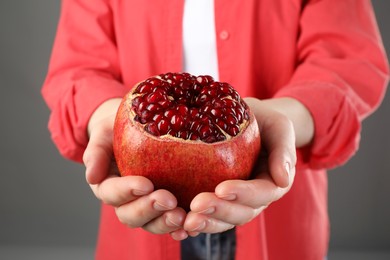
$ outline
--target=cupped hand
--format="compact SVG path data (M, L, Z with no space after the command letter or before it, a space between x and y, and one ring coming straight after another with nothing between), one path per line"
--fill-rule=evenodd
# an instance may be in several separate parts
M90 139L84 154L83 159L86 169L86 179L96 197L103 202L114 207L118 218L120 222L129 227L133 228L140 227L154 234L161 234L170 233L173 239L178 240L184 239L188 236L186 231L182 229L186 215L186 212L181 208L177 208L177 201L173 194L165 190L155 190L151 181L146 178L138 176L133 176L119 177L118 171L114 160L112 146L113 128L116 112L120 103L120 99L113 99L105 102L95 111L90 120L88 127Z
M249 180L231 180L220 183L213 192L201 193L194 198L191 204L191 210L185 219L184 228L192 237L202 233L218 233L249 222L257 216L272 203L284 196L291 188L295 175L296 153L296 144L300 146L309 143L313 135L311 117L306 109L298 102L289 98L273 101L262 101L252 98L246 100L254 113L258 123L262 139L262 151L253 174L253 178ZM295 129L301 124L309 125L305 128L306 133L296 133ZM301 115L288 113L303 113Z

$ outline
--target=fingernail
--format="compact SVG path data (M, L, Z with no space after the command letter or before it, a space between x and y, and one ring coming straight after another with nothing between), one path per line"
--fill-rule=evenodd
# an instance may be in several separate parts
M90 164L90 159L88 158L89 159L84 159L83 163L84 163L85 168L88 169L88 167Z
M88 183L90 183L91 167L87 164L89 163L85 163L85 176Z
M224 200L231 201L236 200L237 196L236 194L224 194L226 195L218 196L218 197Z
M180 227L180 225L176 223L169 218L166 218L166 225L170 226L171 227Z
M135 196L143 196L148 194L149 192L147 191L134 189L133 191L132 189L132 194Z
M206 224L204 221L197 226L197 227L192 230L188 231L191 232L202 231L206 226Z
M92 161L90 156L85 156L85 158L83 158L84 165L86 169L86 172L89 172L92 165L90 164L93 164L93 159Z
M153 207L155 210L162 211L166 211L171 209L171 207L169 207L160 203L156 201L155 203L154 201Z
M198 213L202 214L207 215L211 214L215 212L215 207L210 207L205 210L198 212Z
M287 161L287 163L285 163L285 168L287 176L289 177L290 173L290 165Z

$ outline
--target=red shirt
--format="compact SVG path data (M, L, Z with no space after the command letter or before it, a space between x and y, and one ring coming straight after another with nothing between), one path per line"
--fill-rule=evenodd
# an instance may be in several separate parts
M299 158L295 182L290 192L251 222L237 228L237 248L236 259L257 259L286 260L323 259L327 251L329 232L327 209L327 184L326 169L346 162L357 151L361 121L375 109L383 98L388 77L388 66L370 1L357 0L233 0L227 1L215 0L215 18L217 38L217 48L220 80L229 82L244 96L254 96L261 99L276 97L293 97L305 104L312 114L315 124L315 136L312 146L297 150ZM99 104L110 98L123 96L132 85L150 76L166 72L182 71L182 30L183 0L151 0L147 1L125 0L63 0L62 11L48 74L42 92L51 112L49 127L53 140L64 157L80 162L88 140L86 128L90 115ZM171 239L168 235L152 235L140 229L130 229L119 223L113 209L109 206L103 206L97 252L97 259L178 259L180 243Z

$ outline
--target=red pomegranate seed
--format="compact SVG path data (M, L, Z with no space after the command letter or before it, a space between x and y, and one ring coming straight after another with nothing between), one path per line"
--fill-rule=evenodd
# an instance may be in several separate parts
M199 121L193 121L190 126L190 130L194 132L197 132L201 125Z
M219 119L216 121L217 126L219 127L226 132L227 126L227 125L223 120Z
M188 91L192 89L192 86L194 83L186 81L181 81L179 85L182 89L186 91L187 95L188 95L189 92Z
M185 139L188 139L189 134L188 131L180 131L176 134L176 138L177 137L187 140Z
M245 111L244 114L244 118L245 120L249 120L249 115L247 111Z
M133 108L137 108L137 110L139 106L142 101L143 98L139 96L135 97L132 101L132 106Z
M154 122L159 122L163 119L163 115L161 114L155 114L152 119Z
M185 116L186 116L189 111L188 107L187 106L183 104L179 104L177 107L177 111L178 111L180 115Z
M198 95L199 93L202 89L202 85L197 83L194 83L192 90L195 95Z
M216 89L220 89L221 83L219 82L214 82L210 84L209 83L209 88Z
M165 73L167 74L162 74L160 75L162 79L166 80L168 83L173 83L175 81L174 78L174 74L172 73Z
M146 82L147 82L153 85L153 86L157 86L162 84L163 81L161 79L154 77L152 78L150 78L145 81Z
M192 133L190 134L188 139L193 140L198 140L199 138L199 137L196 133Z
M226 131L230 136L236 136L239 132L239 127L235 125L231 126L230 125Z
M185 76L186 75L182 75L177 73L173 75L173 79L177 82L180 82L184 80Z
M226 136L224 134L220 133L221 134L217 134L216 137L217 141L222 141L226 140Z
M155 122L150 122L152 123L147 124L145 128L145 130L153 135L158 136L160 136L160 131L159 133L158 128Z
M236 113L237 122L240 123L242 122L243 117L241 113Z
M137 114L138 112L139 114L146 109L146 108L149 104L146 102L142 101L139 105L137 110Z
M164 119L163 119L157 123L157 127L161 135L164 135L168 133L170 125L168 121Z
M205 86L203 86L203 87L200 91L199 96L203 96L202 95L208 96L208 91L209 87Z
M171 128L168 132L169 135L176 137L177 133L178 132L172 129Z
M222 111L219 109L213 108L210 110L210 114L214 116L216 118L221 118L223 115Z
M133 120L141 123L140 117L137 115L135 115Z
M144 118L140 118L142 117L137 116L137 119L134 119L142 124L145 124L149 121Z
M208 90L207 88L207 95L211 96L212 97L217 97L218 93L218 90L213 88L209 88Z
M203 94L199 96L196 101L196 104L199 105L206 103L206 102L211 100L211 97L206 94Z
M153 86L153 85L147 82L141 82L143 83L139 84L135 93L145 94L146 93L150 93L154 87Z
M231 107L236 107L237 103L234 101L230 99L223 99L222 102L224 106L224 107L233 108Z
M212 143L217 141L217 140L216 136L210 135L201 140L207 143Z
M140 116L141 118L142 119L146 121L150 121L148 120L151 119L153 117L153 113L150 111L145 109L145 110L142 111Z
M227 95L230 95L232 93L233 89L228 83L220 83L219 88L221 92Z
M202 140L206 138L207 137L212 134L212 130L210 126L208 125L204 125L200 127L199 132L200 137Z
M205 106L201 108L200 112L204 114L206 114L210 113L213 108L211 105L205 105Z
M164 113L164 116L169 119L173 117L176 113L177 112L173 109L168 109L170 110L166 110Z
M225 105L223 101L224 100L214 100L213 104L212 104L214 108L221 108L225 107Z
M182 88L178 87L174 88L174 90L173 95L177 97L181 97L184 96L185 93Z
M197 118L199 115L199 111L198 109L193 107L192 109L191 107L189 112L191 117L193 118Z
M234 115L230 114L229 114L226 119L225 121L229 126L233 126L237 124L237 122L238 122L236 117Z
M206 75L201 75L196 78L197 82L203 85L206 85L211 83L215 81L214 80L212 76Z
M240 100L240 96L236 90L232 90L232 93L230 94L231 96L234 100Z
M187 104L187 100L188 101L186 97L184 96L180 96L182 97L177 98L176 102L179 104Z
M160 101L163 101L167 99L166 95L163 94L165 93L161 90L158 90L154 92L149 94L147 97L146 101L150 103L156 103Z
M172 116L170 121L172 129L176 131L176 132L182 130L183 125L184 127L184 122L183 117L177 114L176 114Z
M157 112L162 110L162 108L159 104L155 104L151 103L153 104L149 104L146 108L148 111L153 112Z
M166 109L170 107L171 105L172 107L172 100L171 102L168 98L168 100L163 100L158 102L158 104L163 108L161 109Z

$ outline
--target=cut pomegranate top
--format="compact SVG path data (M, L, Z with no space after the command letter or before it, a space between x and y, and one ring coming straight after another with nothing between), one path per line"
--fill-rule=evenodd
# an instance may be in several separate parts
M188 140L200 140L207 143L211 143L226 140L239 134L241 130L245 127L249 118L249 109L236 90L228 83L214 81L213 77L206 75L198 76L194 76L188 73L168 73L147 79L139 84L132 93L132 101L131 106L134 113L134 120L142 124L145 130L149 133L155 136L160 136L167 135Z

